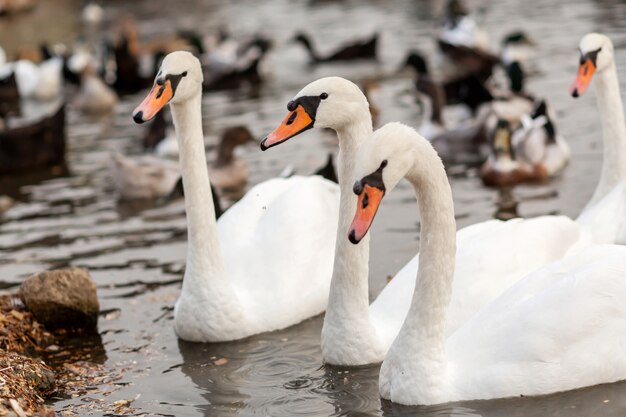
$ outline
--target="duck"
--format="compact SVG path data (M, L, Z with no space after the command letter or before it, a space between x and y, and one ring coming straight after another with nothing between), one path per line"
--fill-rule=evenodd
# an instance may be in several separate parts
M381 366L379 378L379 391L382 398L403 405L429 405L460 401L543 395L626 379L626 307L622 301L626 295L626 247L619 245L592 245L580 249L521 278L451 334L447 333L446 316L457 302L469 296L465 293L455 300L456 280L465 278L459 274L456 226L451 188L442 162L428 141L413 129L398 122L382 127L365 140L358 152L354 190L358 199L353 220L346 232L349 241L357 245L368 232L383 198L390 193L402 178L406 178L415 190L421 219L419 269L416 275L410 308L403 324ZM474 262L480 262L485 257L475 257Z
M414 69L417 75L417 79L415 83L417 91L423 93L432 99L437 95L437 103L432 105L434 111L448 105L463 104L467 106L472 114L476 114L481 105L493 101L493 96L489 90L485 85L486 78L484 79L475 74L464 74L459 76L447 77L441 80L437 80L432 77L425 57L417 50L409 51L403 67L409 67ZM437 123L443 123L438 120Z
M511 139L513 146L518 157L527 161L533 166L538 167L543 174L543 179L554 177L560 175L568 165L571 153L568 143L556 128L554 113L545 99L540 99L536 103L532 113L522 117L520 126L513 133Z
M63 60L59 57L52 57L37 64L31 61L24 59L8 63L0 68L0 77L4 80L2 83L4 89L10 91L10 96L15 96L15 87L17 90L17 96L21 99L32 99L40 101L49 101L53 102L61 95L63 84L62 67L63 69Z
M75 101L76 107L84 113L93 115L107 113L111 112L115 107L118 101L118 97L115 91L105 83L103 79L98 75L93 65L88 64L81 72L80 86Z
M261 141L261 150L267 150L295 138L301 133L314 128L329 128L336 131L339 143L338 174L340 193L339 224L337 234L331 294L325 315L321 342L324 361L332 365L357 366L381 362L399 331L409 309L419 258L415 257L400 270L370 306L368 283L369 237L365 237L358 246L351 245L344 237L352 218L357 200L352 192L356 154L362 143L373 131L368 103L360 89L351 81L338 77L327 77L312 82L299 91L287 105L288 113L281 125ZM569 252L593 243L614 243L618 237L615 230L626 224L626 218L612 206L614 196L610 195L599 206L584 210L581 216L591 218L586 222L561 215L546 215L529 219L493 220L477 223L459 230L457 271L461 271L455 287L456 301L450 305L447 333L451 334L485 305L527 274L550 262L560 259ZM506 242L510 250L502 251L502 242Z
M154 199L167 196L174 190L176 184L180 177L180 169L177 162L151 155L145 155L133 158L126 156L119 152L115 152L112 157L112 162L109 169L119 200Z
M136 157L128 157L118 152L112 157L111 173L116 189L121 200L143 199L151 199L165 197L171 194L181 176L181 170L178 163L164 157L159 151L159 147L167 138L153 145L156 154ZM217 156L209 170L213 189L221 191L238 190L243 188L247 183L248 171L245 163L234 155L234 149L254 139L251 133L245 126L235 126L225 130L217 147ZM165 119L157 114L153 120L148 132L156 134L155 130L159 129L160 117L165 124ZM176 143L176 152L168 156L178 156L178 147Z
M188 245L187 262L181 292L174 309L174 326L177 336L183 340L199 342L223 342L241 339L255 334L286 328L324 311L328 298L333 261L334 227L338 218L338 186L318 176L281 178L274 178L256 185L216 221L212 202L202 129L201 102L203 75L200 61L189 52L177 51L165 56L152 89L146 98L132 113L136 123L148 121L169 102L180 148L179 159L183 181L188 229Z
M215 56L210 54L208 58L209 63L203 67L204 69L205 79L203 87L205 91L216 91L240 88L245 85L257 86L264 81L259 68L266 55L272 46L272 42L264 37L257 34L253 39L239 47L231 63L227 60L216 62Z
M243 188L247 183L248 171L245 162L236 156L234 152L236 148L250 142L255 141L252 133L244 126L235 126L225 130L222 135L217 147L217 156L209 171L209 174L213 185L220 190L234 190Z
M487 159L480 168L480 177L485 185L503 187L521 183L532 182L539 182L545 180L549 176L547 171L541 163L541 160L534 164L519 155L515 146L514 147L512 137L514 134L510 121L503 119L499 119L492 137L490 144L491 151Z
M472 18L462 1L458 0L452 0L448 2L446 9L446 15L443 20L438 35L438 40L442 42L446 45L463 47L476 50L489 51L489 37L485 29L479 26L475 19Z
M125 18L122 22L117 38L114 42L106 45L107 52L112 56L114 63L114 79L111 85L117 93L133 93L150 86L150 80L142 75L139 58L141 50L136 25L133 19L129 18Z
M65 106L61 100L53 102L46 102L45 105L35 104L36 112L34 116L28 111L28 119L13 119L7 118L0 123L0 175L23 172L32 172L40 169L53 168L65 168L65 160L66 139L65 130Z
M304 33L297 33L293 39L294 42L299 42L307 49L312 63L316 64L323 63L341 61L347 61L367 59L377 60L377 54L376 54L378 39L378 33L373 34L370 38L362 40L358 40L348 44L339 47L336 51L329 53L322 57L313 46L309 36Z
M527 34L526 32L517 30L509 33L502 38L501 44L502 46L500 54L500 58L504 66L514 63L517 63L518 65L527 66L529 59L533 56L533 51L532 49L535 43Z

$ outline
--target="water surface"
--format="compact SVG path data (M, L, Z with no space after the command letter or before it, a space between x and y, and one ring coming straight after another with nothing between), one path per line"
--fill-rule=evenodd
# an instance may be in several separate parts
M626 414L626 384L615 384L539 398L526 398L428 407L406 408L379 401L376 366L354 369L323 366L319 347L322 316L288 329L228 344L194 344L177 340L173 332L172 309L180 289L186 249L186 227L182 200L160 208L154 203L118 204L107 169L112 151L139 155L144 127L134 125L129 115L144 93L123 98L113 115L93 120L70 110L68 118L68 173L34 175L0 180L2 191L18 199L18 204L0 218L0 287L13 289L29 274L45 269L74 265L88 268L96 282L104 314L99 325L104 350L98 359L117 381L71 398L59 398L53 405L58 412L99 402L111 406L118 400L130 400L136 414L190 416L280 415L441 416L610 416ZM131 13L139 20L142 38L149 39L173 33L177 27L193 27L204 32L223 25L240 37L259 32L275 40L276 46L265 64L268 81L256 95L241 91L204 95L203 114L210 159L217 135L226 127L245 123L259 139L283 120L287 101L304 85L321 76L340 75L361 83L366 77L382 78L382 89L372 97L382 111L381 122L400 121L418 127L422 113L411 95L412 79L392 76L408 50L415 47L431 54L435 47L431 37L442 3L435 1L355 1L321 2L275 0L262 2L185 0L177 2L156 1L106 2L109 28L118 17ZM593 90L577 101L569 97L568 88L577 71L579 39L588 31L602 31L613 38L623 88L626 92L626 4L617 0L529 1L504 0L496 2L471 2L472 7L485 6L484 23L491 33L494 48L505 33L523 27L538 43L534 62L540 72L528 80L528 91L545 95L557 110L558 127L573 149L572 162L562 177L548 184L518 187L508 193L482 187L475 169L459 168L451 179L459 228L494 217L513 206L521 217L560 213L575 217L590 197L599 175L601 156L601 131ZM373 299L390 277L418 250L418 215L411 189L404 182L385 201L373 229L370 292ZM250 186L278 174L289 163L300 173L312 172L324 163L328 152L336 152L335 136L315 129L263 154L253 143L240 151L251 172ZM41 6L32 14L0 20L0 39L10 52L23 43L70 40L80 28L77 0L41 0ZM309 31L322 53L353 37L381 33L380 64L308 66L305 51L288 41L297 30ZM112 415L101 406L80 409L77 415Z

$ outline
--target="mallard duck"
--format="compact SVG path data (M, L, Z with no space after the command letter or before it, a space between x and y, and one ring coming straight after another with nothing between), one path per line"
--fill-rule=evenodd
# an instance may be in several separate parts
M243 126L235 126L224 131L217 148L217 157L209 169L209 173L212 183L217 189L224 190L239 189L246 185L248 174L247 168L243 160L237 157L234 152L237 147L254 140L254 138L249 130Z
M356 60L363 59L376 59L376 51L378 39L378 33L375 33L371 38L357 41L341 46L335 51L324 56L319 55L317 51L313 46L308 36L303 33L299 33L294 37L294 41L302 43L307 50L313 63L320 63L338 61Z

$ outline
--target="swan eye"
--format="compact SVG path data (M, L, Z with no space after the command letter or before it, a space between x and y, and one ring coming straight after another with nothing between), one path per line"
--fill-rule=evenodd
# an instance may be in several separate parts
M387 166L388 162L387 160L383 160L380 165L380 168L385 168Z
M183 77L187 76L188 72L186 71L185 70L182 74L182 78Z
M328 94L327 93L323 93L319 96L321 97L319 98L323 100L328 98Z

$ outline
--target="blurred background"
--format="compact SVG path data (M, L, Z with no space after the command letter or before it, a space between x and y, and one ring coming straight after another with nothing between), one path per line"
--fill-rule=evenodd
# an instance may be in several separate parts
M224 210L255 184L278 175L315 173L338 151L335 133L315 129L263 153L257 144L285 118L287 102L305 85L320 77L335 75L350 79L366 90L377 126L397 120L429 133L446 162L454 195L458 228L488 219L560 213L575 217L589 200L599 177L602 155L602 132L593 87L581 98L573 99L568 90L578 71L578 42L587 32L598 31L612 38L621 90L626 92L626 3L619 0L468 1L450 6L447 1L303 0L234 1L202 0L104 0L96 4L77 0L0 0L0 171L0 287L14 289L27 276L40 270L74 265L88 268L96 281L103 313L96 348L76 346L83 358L106 370L110 377L88 390L52 401L53 407L64 415L108 415L124 413L135 415L491 415L617 415L625 411L626 386L619 384L544 398L413 409L381 404L377 389L378 367L350 370L321 366L319 339L322 320L319 316L293 328L228 344L197 345L176 340L171 320L185 265L186 229L183 198L174 191L178 178L177 152L169 112L149 125L135 125L130 114L148 91L163 53L187 48L200 56L206 70L203 115L206 151ZM540 100L545 100L548 109L535 127L542 131L549 120L570 150L569 165L536 182L493 187L480 171L486 159L504 151L494 144L500 119L506 119L512 138L537 118ZM371 298L419 248L419 223L411 188L403 183L386 201L373 229L370 283ZM525 117L483 113L464 104L438 106L438 88L450 81L450 61L469 79L471 98L485 91L499 102L522 97ZM366 44L375 40L375 58L321 61L348 45ZM457 150L454 137L480 128L485 138L464 141ZM488 74L468 70L474 62L491 64ZM462 18L471 23L465 33L454 32ZM421 59L407 60L412 51ZM470 88L479 79L478 93ZM311 43L314 55L304 46Z

